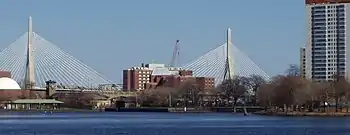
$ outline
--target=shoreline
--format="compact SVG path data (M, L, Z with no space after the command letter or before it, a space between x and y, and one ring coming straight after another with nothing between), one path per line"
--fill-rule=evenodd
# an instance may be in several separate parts
M173 108L159 107L155 108L152 107L148 108L124 108L119 110L119 109L106 108L106 110L96 110L82 109L64 108L53 110L8 110L0 109L0 115L12 114L19 113L81 113L102 112L116 112L116 116L118 112L139 112L144 113L151 112L172 113L226 113L239 114L244 113L239 111L235 113L231 111L225 110L226 111L221 111L209 109L187 108L186 111L182 108ZM248 117L250 115L271 116L294 117L350 117L350 112L346 113L346 112L296 112L285 112L263 111L258 111L256 112L252 112L248 113Z
M174 113L233 113L234 111L234 109L230 107L212 108L205 108L181 107L140 107L130 108L121 107L117 108L105 108L105 110L103 111L110 112L155 112ZM245 112L251 113L263 110L259 108L248 108ZM238 113L244 113L245 111L243 108L237 108L236 111Z
M19 113L81 113L98 112L102 112L98 110L94 110L80 109L76 109L66 108L64 109L48 110L8 110L0 109L0 115L4 114Z
M252 113L256 115L269 116L277 116L294 117L310 117L308 116L315 117L350 117L350 112L346 113L347 112L272 112L260 111L262 112L258 112Z

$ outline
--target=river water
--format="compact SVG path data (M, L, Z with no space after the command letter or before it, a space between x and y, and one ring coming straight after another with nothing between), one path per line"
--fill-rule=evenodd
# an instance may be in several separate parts
M64 113L42 114L38 113L34 114L18 114L0 115L0 135L350 135L350 118L327 118L305 117L280 117L258 116L243 116L242 114L208 113L197 114L163 113Z

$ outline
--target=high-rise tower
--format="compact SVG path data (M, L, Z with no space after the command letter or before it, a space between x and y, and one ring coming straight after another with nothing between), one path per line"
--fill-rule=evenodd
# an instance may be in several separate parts
M350 63L350 15L350 0L306 0L305 2L307 10L308 24L308 38L305 52L306 60L306 78L308 78L317 81L330 81L335 79L334 76L337 75L348 76L350 72Z
M226 40L226 60L225 69L224 80L231 79L233 79L234 73L235 75L234 71L233 62L234 62L232 58L231 59L232 53L231 55L232 47L232 43L231 30L229 27L227 30L226 37L227 35Z
M306 66L306 60L305 51L305 47L301 47L300 50L300 76L303 78L305 78L306 74L305 75L306 68L305 70Z
M33 36L32 27L32 19L33 18L29 17L28 22L28 33L27 50L27 59L26 66L25 83L25 89L33 89L35 85L35 74L34 67L35 69L34 62L32 40Z

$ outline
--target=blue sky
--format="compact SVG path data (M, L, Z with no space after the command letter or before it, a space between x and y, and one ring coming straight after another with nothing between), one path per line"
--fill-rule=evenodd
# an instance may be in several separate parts
M291 64L299 64L299 49L306 41L306 15L304 0L228 0L178 0L174 1L156 0L101 0L97 1L81 0L59 0L55 1L43 0L5 0L0 2L0 49L2 50L27 31L27 19L30 14L33 19L33 30L43 37L107 77L117 82L121 82L123 69L138 65L143 62L148 63L154 60L160 63L169 63L171 58L173 45L178 38L181 43L181 63L186 63L197 58L212 49L225 42L225 31L229 26L233 32L233 43L270 75L275 75L283 72Z

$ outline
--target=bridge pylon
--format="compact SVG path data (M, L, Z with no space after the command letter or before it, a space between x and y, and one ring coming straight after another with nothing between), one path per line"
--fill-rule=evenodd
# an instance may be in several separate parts
M226 40L226 46L225 51L226 51L225 53L226 55L224 75L223 81L231 79L233 79L233 78L235 74L234 69L234 65L233 67L234 62L232 56L232 39L231 30L229 27L227 30L226 37L227 35Z
M28 31L27 48L26 65L26 69L25 80L25 89L33 89L35 85L35 66L33 52L33 45L32 38L33 40L32 24L32 20L31 16L29 16L28 23Z

